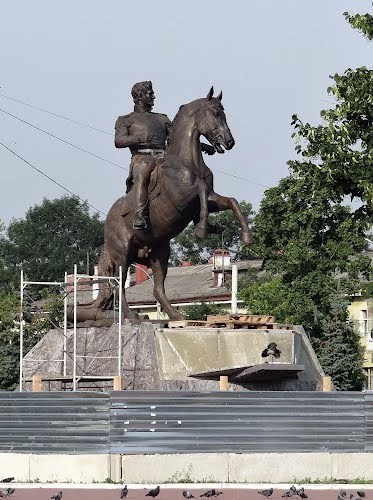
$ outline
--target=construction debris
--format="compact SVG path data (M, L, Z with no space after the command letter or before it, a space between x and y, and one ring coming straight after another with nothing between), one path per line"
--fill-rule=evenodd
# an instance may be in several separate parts
M206 321L194 320L188 320L168 321L168 328L216 328L239 329L284 329L289 330L293 329L293 325L287 325L276 323L275 316L263 315L235 314L226 314L222 315L208 315Z

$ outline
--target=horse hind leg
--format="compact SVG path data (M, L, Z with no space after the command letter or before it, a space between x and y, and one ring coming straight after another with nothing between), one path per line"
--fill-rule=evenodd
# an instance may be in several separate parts
M170 245L169 242L161 247L155 248L152 250L151 263L153 274L154 285L153 294L155 298L161 305L163 309L171 320L182 320L186 318L174 308L168 300L165 292L164 283L167 274L168 266L168 261L170 254Z
M236 199L234 198L221 196L213 191L209 193L208 202L209 212L217 212L224 211L228 209L231 209L240 225L241 229L240 238L243 243L247 245L251 245L253 241L252 233L249 227L246 219L242 212Z

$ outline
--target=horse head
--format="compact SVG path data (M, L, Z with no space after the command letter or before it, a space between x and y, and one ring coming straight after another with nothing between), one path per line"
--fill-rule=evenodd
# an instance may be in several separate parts
M224 108L222 104L222 92L220 92L218 96L213 97L214 90L212 86L205 99L199 100L202 104L198 114L198 121L197 125L200 133L213 145L218 153L224 153L224 149L228 150L232 149L235 144L235 141L227 124Z

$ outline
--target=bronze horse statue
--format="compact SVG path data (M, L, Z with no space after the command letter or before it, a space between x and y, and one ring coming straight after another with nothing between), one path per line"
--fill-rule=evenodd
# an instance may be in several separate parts
M249 245L252 241L252 236L246 220L240 209L236 199L222 196L213 191L213 174L203 161L199 136L203 136L221 153L232 148L235 142L228 126L221 101L222 93L213 98L213 88L211 88L206 98L198 99L181 106L173 121L165 156L151 174L149 189L149 226L147 230L140 231L133 228L134 212L133 190L115 202L108 213L105 225L105 243L98 265L98 276L117 276L121 265L123 276L126 276L129 265L135 262L144 264L152 268L154 283L154 296L170 319L181 319L185 317L174 309L165 294L164 282L167 274L170 251L170 240L179 233L193 220L196 225L195 232L197 237L205 237L211 228L207 222L208 213L232 209L241 227L241 241ZM100 283L100 290L97 299L89 305L79 306L77 315L79 320L100 318L102 314L95 315L94 311L105 311L113 307L114 289ZM123 289L122 309L125 318L132 318L136 315L130 310Z

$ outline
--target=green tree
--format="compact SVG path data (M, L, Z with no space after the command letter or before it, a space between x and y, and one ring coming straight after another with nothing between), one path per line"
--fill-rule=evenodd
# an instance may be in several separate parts
M189 320L202 320L202 321L206 320L208 315L225 314L227 312L223 309L221 309L219 305L215 304L208 304L204 302L199 304L191 305L187 306L185 311L186 315Z
M333 374L338 389L361 388L361 378L355 374L361 371L362 360L357 336L352 334L350 325L340 326L347 317L346 304L338 306L338 328L335 300L357 291L361 285L361 278L370 279L372 269L370 259L360 254L365 246L365 235L372 226L373 162L372 152L373 82L372 70L358 68L332 77L334 84L328 90L336 99L335 108L321 111L322 123L316 126L304 123L294 114L292 120L295 130L293 136L297 143L296 150L302 160L288 162L291 174L280 181L279 185L266 192L254 224L254 236L256 240L256 251L263 256L267 276L265 280L255 280L240 293L251 313L276 314L277 320L303 324L310 335L313 345L327 372ZM369 34L373 28L371 16L350 16L346 14L351 24ZM331 353L333 335L349 346L350 352L356 354L353 364L343 348ZM348 207L347 196L357 199L358 205ZM343 367L343 358L346 354L347 367Z
M174 238L171 243L171 261L173 265L177 265L184 261L190 261L194 264L199 264L206 263L216 249L221 248L223 243L224 248L228 249L235 260L249 255L249 250L240 244L240 227L231 210L209 215L209 223L220 229L221 234L212 234L203 240L198 240L194 235L194 225L190 224L182 233ZM253 214L252 206L249 202L243 201L239 204L245 217L251 222Z
M20 300L17 292L13 291L9 293L0 292L0 390L14 390L19 381L20 336ZM59 326L63 316L62 312L63 306L63 297L52 294L47 294L45 298L44 310L42 314L31 312L30 304L25 306L24 313L24 318L28 321L24 321L23 342L24 355L32 349L50 329Z
M338 390L361 390L363 386L364 378L361 368L363 360L363 348L359 343L358 335L354 328L352 323L348 318L346 311L347 303L345 298L338 297L332 302L330 312L328 316L322 320L321 326L322 330L322 335L314 340L314 345L319 354L319 360L326 374L332 377L334 387Z
M87 251L89 255L92 272L93 265L97 262L103 242L103 222L99 220L98 214L90 215L88 204L75 197L65 196L59 199L51 200L44 199L41 205L30 208L26 214L25 218L11 221L4 236L0 239L0 250L5 270L18 278L21 266L29 280L36 281L53 281L63 279L65 271L71 272L75 263L77 264L80 272L86 272ZM3 285L9 286L9 282L2 282Z

